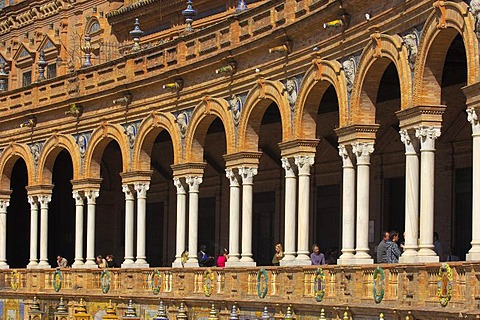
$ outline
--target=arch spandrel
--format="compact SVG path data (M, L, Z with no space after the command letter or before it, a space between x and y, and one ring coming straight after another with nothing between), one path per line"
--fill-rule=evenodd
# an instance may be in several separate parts
M291 137L291 129L292 127L290 113L290 107L287 98L287 94L284 89L284 85L278 81L272 81L261 78L257 80L256 86L250 91L246 98L238 127L238 144L237 151L258 151L258 134L263 114L266 109L273 101L277 104L280 113L282 125L282 141L288 141Z
M73 180L81 178L81 158L80 151L74 137L67 135L60 134L50 137L44 144L41 152L38 167L38 182L41 184L52 184L52 177L53 167L57 156L63 148L69 153L72 160L73 168Z
M149 117L143 120L139 127L133 151L133 171L141 171L150 170L151 156L153 145L158 135L162 130L166 130L169 134L172 140L174 163L178 163L181 158L181 142L180 134L173 115L169 113L158 113L152 112Z
M100 127L94 130L90 138L85 155L85 160L84 164L85 168L85 178L100 178L100 165L104 150L110 141L115 140L119 145L122 157L122 168L123 172L127 172L129 168L129 144L127 136L124 133L123 127L117 124L112 124L104 122Z
M0 188L2 190L10 190L10 180L13 167L18 159L22 158L26 164L28 176L28 185L35 185L35 180L34 173L35 171L33 158L29 148L26 144L11 143L8 147L4 149L0 156L0 175L1 173Z
M337 96L339 107L339 126L345 126L348 122L348 99L346 87L347 87L345 76L341 64L337 61L331 61L318 59L312 61L314 65L308 69L306 73L298 94L294 119L294 137L298 139L316 139L316 115L323 95L331 84L334 88Z
M419 43L417 56L415 66L414 89L414 105L436 105L441 104L440 85L436 77L443 72L443 66L445 57L437 64L428 66L429 54L438 49L444 50L444 57L446 54L449 46L454 37L459 33L462 37L466 53L467 69L467 86L480 81L480 66L478 42L475 32L475 18L469 10L467 4L463 2L458 3L446 1L435 2L432 12L425 22ZM447 45L437 39L450 39Z
M371 35L371 42L364 50L361 55L352 90L351 97L351 119L350 124L375 124L375 104L376 96L383 73L390 63L393 62L396 68L399 79L401 98L400 108L403 110L412 106L413 97L412 90L412 75L408 59L408 51L400 36L396 35L387 35L376 32ZM369 89L367 85L371 86L370 88L375 94L369 95L365 92ZM373 69L375 74L369 74ZM374 71L374 67L379 68ZM366 78L369 79L367 84Z
M203 98L201 103L195 107L188 125L184 143L185 143L185 162L203 162L203 146L208 129L212 121L217 117L222 121L225 130L227 154L233 153L235 149L235 141L233 117L230 114L228 107L228 102L224 99L215 98L207 96Z

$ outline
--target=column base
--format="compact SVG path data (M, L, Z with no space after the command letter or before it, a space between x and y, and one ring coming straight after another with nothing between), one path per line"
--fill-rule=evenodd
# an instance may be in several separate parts
M145 261L136 261L133 267L134 268L149 268L149 264Z
M439 261L439 257L435 255L436 256L423 256L419 255L417 261L420 263L438 263Z
M1 263L0 265L0 269L9 269L9 265L4 262L5 263Z
M471 252L467 253L466 257L466 261L473 261L480 260L480 252L472 252L470 253Z
M182 258L176 258L172 263L172 268L182 268L183 266L181 259Z
M238 254L231 254L230 253L229 258L227 262L231 261L232 262L239 262L240 260L240 254L236 253Z
M98 266L94 260L90 260L87 259L86 263L85 261L85 267L90 268L97 268Z
M286 260L282 259L281 261L280 259L280 266L306 266L311 265L311 260L298 259L292 260Z
M32 269L37 268L38 264L38 262L34 261L30 261L28 265L27 264L27 269Z
M419 262L418 255L401 255L399 259L399 263L417 263Z
M296 258L294 253L292 253L286 254L285 252L285 255L281 261L280 259L280 265L282 265L282 261L290 261L290 262L295 260L295 258Z
M197 267L198 268L199 266L198 261L194 260L195 261L187 261L184 266L186 268L193 268Z
M337 260L342 259L354 259L354 252L356 251L349 249L344 249L346 250L342 250L342 254L340 256Z
M129 260L125 260L121 265L121 268L135 268L135 264L134 261Z
M37 266L36 268L39 269L44 269L51 268L51 266L46 262L40 262Z
M76 262L75 260L71 267L74 268L82 268L86 265L85 264L84 262L80 260L76 260Z
M226 263L226 267L254 267L256 266L256 262L254 261L232 261L228 260Z
M341 258L337 259L337 265L348 265L357 264L357 261L353 256L349 258Z

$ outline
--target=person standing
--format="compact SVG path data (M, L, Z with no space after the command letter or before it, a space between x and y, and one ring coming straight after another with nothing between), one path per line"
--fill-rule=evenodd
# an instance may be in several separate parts
M377 263L387 263L386 244L389 238L389 232L385 231L383 231L382 234L382 238L380 242L377 247Z
M389 241L386 242L386 247L387 263L398 263L401 252L399 248L398 243L399 236L397 231L392 230L390 233L390 237Z
M107 263L105 259L100 255L99 254L96 258L96 262L99 268L105 268L107 267Z
M323 253L320 253L320 252L318 244L314 244L312 247L311 260L311 264L314 265L325 265L325 257Z
M68 266L68 260L60 255L58 255L57 258L57 264L59 268L64 268Z
M228 259L228 250L226 248L222 248L224 249L220 250L219 255L217 259L217 266L220 267L225 267L225 264Z
M284 255L282 244L278 243L275 245L275 253L272 259L272 262L273 266L279 266L280 264L280 260L283 259Z

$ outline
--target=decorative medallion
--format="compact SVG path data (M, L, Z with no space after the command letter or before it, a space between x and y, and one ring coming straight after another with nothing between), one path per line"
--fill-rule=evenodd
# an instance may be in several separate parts
M59 292L62 286L63 276L61 271L60 268L57 268L53 276L53 287L56 292Z
M111 285L111 275L108 269L104 269L101 274L100 278L101 288L103 293L108 293Z
M383 299L385 292L385 276L383 268L379 267L377 267L373 275L373 294L374 300L376 303L380 303Z
M157 269L156 269L152 272L151 279L151 284L152 290L154 295L157 295L160 291L161 286L162 282L162 279L160 271Z
M314 284L314 290L315 298L317 302L321 302L323 300L325 293L326 284L324 272L322 268L318 268L315 273Z
M12 270L12 271L10 284L12 289L15 291L19 288L19 274L17 270L16 269Z
M442 263L439 270L437 284L437 296L441 305L444 307L446 307L452 296L453 286L453 276L452 271L450 267L447 263Z
M264 299L268 292L268 275L267 271L263 268L257 272L257 293L259 297L259 298Z
M215 277L211 269L209 267L203 274L203 290L206 297L210 297L213 291L214 287L214 281Z

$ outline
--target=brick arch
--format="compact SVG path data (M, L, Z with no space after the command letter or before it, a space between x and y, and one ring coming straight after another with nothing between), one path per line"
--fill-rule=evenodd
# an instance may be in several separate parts
M95 129L90 138L85 155L85 160L84 164L85 170L85 178L100 178L100 165L104 150L110 141L114 140L119 144L122 156L122 167L123 172L128 171L129 165L129 143L127 137L124 133L123 127L117 124L112 124L105 122L103 122L100 128Z
M281 116L282 128L282 141L288 141L291 136L291 128L292 128L289 105L286 92L284 92L284 85L278 81L270 81L260 77L257 81L256 86L250 91L246 98L241 114L241 118L238 127L238 151L258 151L258 133L260 128L262 117L265 111L273 101L277 104Z
M38 175L37 179L40 184L52 184L52 174L55 161L59 153L64 149L70 154L73 166L73 179L79 179L81 175L81 155L77 144L73 136L59 134L51 137L44 143L40 157L38 167Z
M399 79L401 98L401 110L406 109L412 105L412 81L411 70L408 61L408 52L400 36L396 35L385 35L377 32L371 35L371 42L363 51L359 62L351 95L351 124L371 124L375 123L375 105L381 79L388 65L393 62L396 68Z
M10 190L10 183L11 175L13 167L18 159L22 158L26 164L28 176L28 185L33 185L35 181L34 172L35 174L34 163L33 158L30 151L30 148L24 144L12 143L5 148L0 156L0 172L1 176L0 183L0 190Z
M475 17L468 11L468 7L464 2L456 3L446 1L434 3L434 10L426 21L420 38L418 52L416 60L414 83L414 105L434 105L441 104L441 80L445 59L452 40L459 34L462 36L466 53L467 69L467 85L470 85L480 80L479 69L479 57L478 40L475 34Z
M316 59L312 61L314 65L307 71L299 91L296 103L296 107L294 119L294 134L295 138L304 139L316 139L316 117L319 105L323 95L331 84L336 90L339 107L339 126L346 126L348 119L348 101L345 76L341 64L337 61L332 61Z
M143 120L139 127L133 151L133 170L140 171L150 170L151 156L153 145L157 136L164 130L168 132L172 141L173 147L174 163L178 163L181 157L181 147L179 130L177 125L176 125L174 116L169 113L158 113L152 112L149 117Z
M188 126L185 139L185 162L203 162L204 143L209 126L217 117L221 120L225 129L227 154L235 152L235 141L233 117L232 117L228 108L228 102L224 99L213 98L208 96L205 96L199 105L195 108Z

